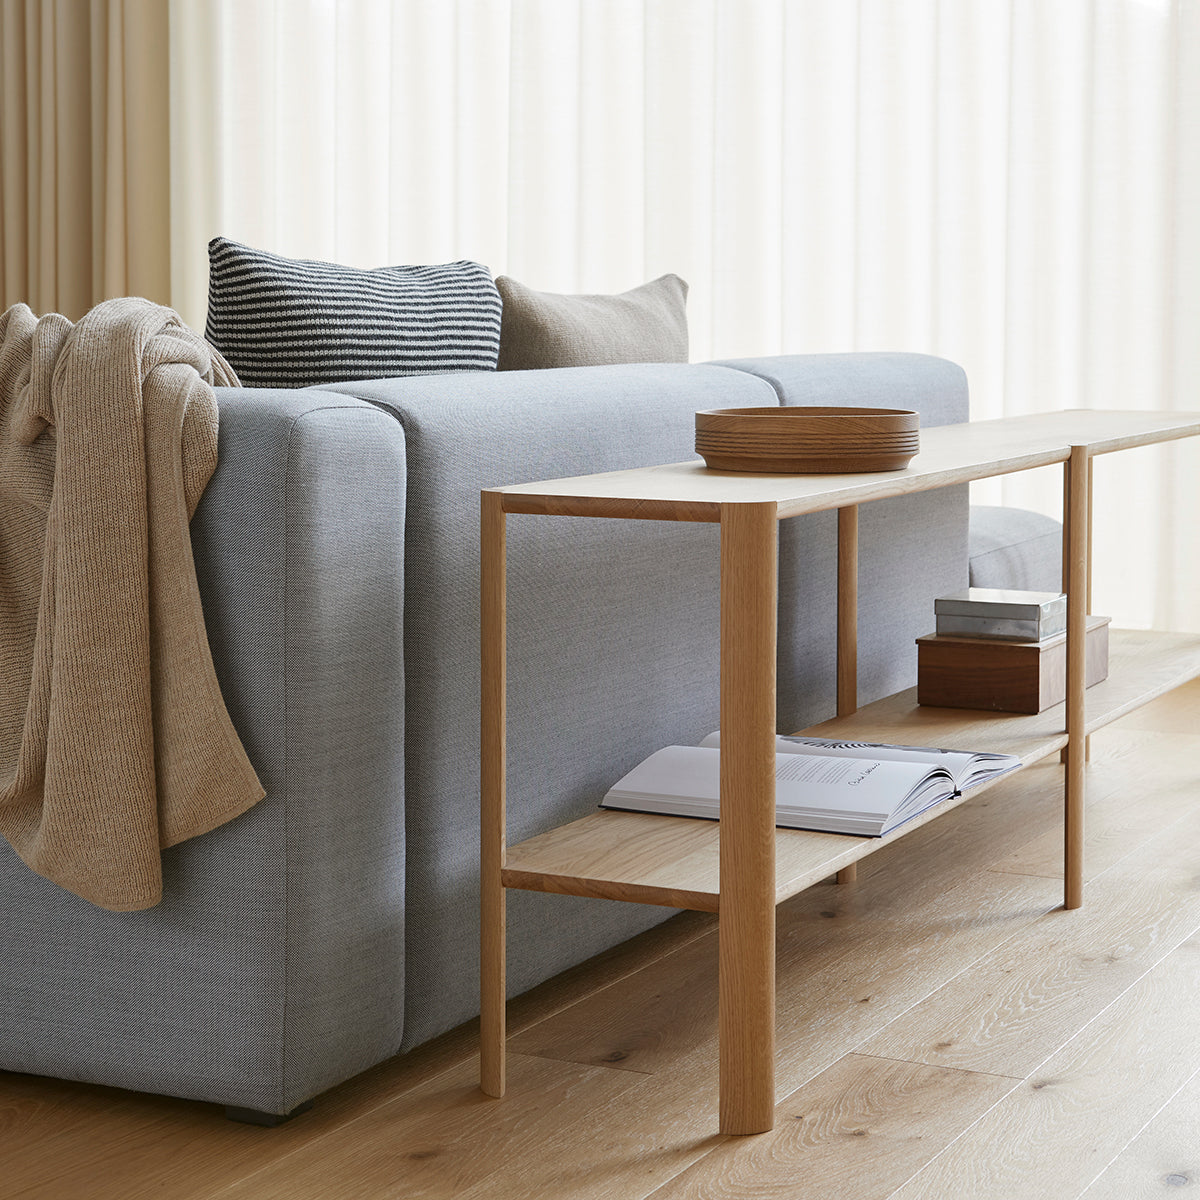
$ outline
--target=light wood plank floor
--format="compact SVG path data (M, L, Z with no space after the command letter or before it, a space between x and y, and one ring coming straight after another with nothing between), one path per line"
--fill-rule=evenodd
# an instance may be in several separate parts
M415 1198L616 1200L767 1197L884 1199L1133 1200L1200 1187L1200 681L1093 737L1085 908L1061 910L1059 765L1030 769L864 862L855 885L820 884L780 907L778 933L779 1108L773 1132L743 1139L716 1135L716 919L687 913L510 1005L510 1091L501 1102L478 1093L474 1030L464 1028L329 1092L313 1111L274 1131L231 1124L212 1106L25 1076L0 1075L0 1196L8 1200L277 1200Z

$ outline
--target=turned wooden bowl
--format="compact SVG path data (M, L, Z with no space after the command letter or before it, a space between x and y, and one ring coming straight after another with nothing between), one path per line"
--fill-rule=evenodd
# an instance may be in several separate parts
M846 407L767 407L708 410L696 412L695 450L712 470L782 474L837 474L901 470L919 451L919 414L913 410Z

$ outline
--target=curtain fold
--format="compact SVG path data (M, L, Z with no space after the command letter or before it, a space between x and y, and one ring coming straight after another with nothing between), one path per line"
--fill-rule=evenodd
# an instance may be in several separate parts
M3 287L2 309L21 300L38 312L60 311L74 321L102 299L133 294L167 304L170 295L168 88L168 8L158 0L3 0L0 9L0 140L0 281Z

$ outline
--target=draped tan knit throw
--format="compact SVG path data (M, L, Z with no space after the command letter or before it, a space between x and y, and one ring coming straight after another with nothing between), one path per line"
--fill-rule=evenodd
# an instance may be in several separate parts
M162 898L161 849L205 832L254 805L264 793L227 714L211 661L191 550L189 521L217 462L217 407L211 384L238 385L228 364L170 310L137 298L103 302L74 325L57 313L38 318L23 304L0 315L0 830L31 869L103 908L120 911L152 907Z

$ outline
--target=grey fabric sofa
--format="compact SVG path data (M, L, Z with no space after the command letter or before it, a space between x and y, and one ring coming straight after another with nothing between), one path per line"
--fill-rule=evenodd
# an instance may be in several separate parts
M268 795L252 812L164 854L164 902L147 912L105 913L34 875L0 842L0 1067L188 1097L264 1114L286 1114L330 1086L477 1014L478 516L481 487L692 458L693 414L699 408L784 404L880 404L918 408L925 426L968 419L966 379L954 364L920 355L877 354L419 377L293 391L221 390L220 463L192 525L210 642L228 705ZM717 530L706 526L525 517L509 522L509 836L519 839L590 810L613 780L659 746L697 740L717 726ZM963 487L863 506L860 533L860 698L867 700L915 682L915 638L932 628L932 598L968 584L968 499ZM834 698L835 518L828 512L781 526L779 728L789 731L829 715ZM671 915L668 910L515 892L509 906L509 985L515 994Z
M976 587L1058 592L1062 585L1062 523L1041 513L1010 507L973 505L970 514L970 547L969 574L970 586Z

